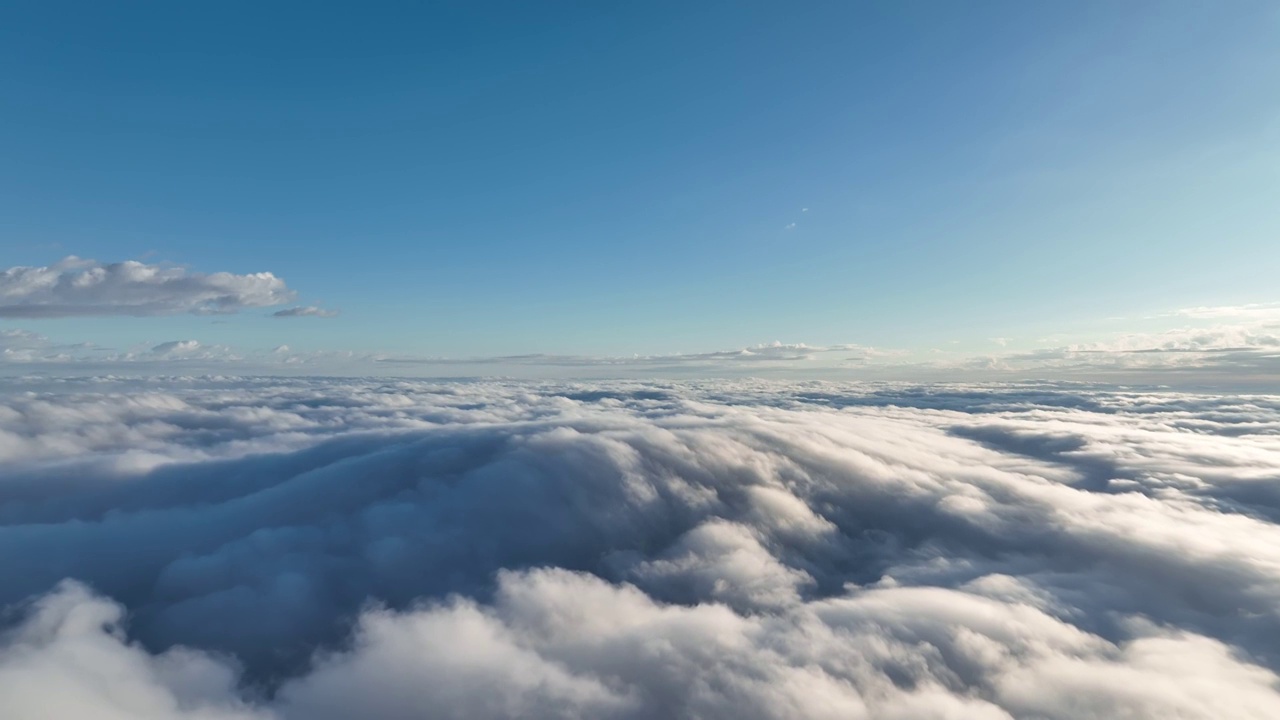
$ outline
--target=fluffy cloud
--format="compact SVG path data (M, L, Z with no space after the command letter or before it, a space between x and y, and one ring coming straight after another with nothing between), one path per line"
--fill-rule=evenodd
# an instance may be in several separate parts
M318 719L439 717L1270 718L1280 713L1280 491L1280 397L1143 392L1077 385L923 386L737 381L675 383L443 383L388 380L173 379L163 384L103 378L15 381L0 408L0 601L17 607L0 642L0 714L5 717Z
M72 256L47 267L14 267L0 272L0 317L21 318L41 318L75 316L128 315L142 316L190 313L230 313L245 308L277 305L293 300L294 294L281 279L268 272L239 275L225 272L207 274L190 272L182 268L131 261L105 264Z

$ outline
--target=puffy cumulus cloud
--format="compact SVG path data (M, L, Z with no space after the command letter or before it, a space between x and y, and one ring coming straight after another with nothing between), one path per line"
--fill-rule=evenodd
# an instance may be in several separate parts
M173 378L165 383L88 378L11 382L0 410L0 602L12 606L0 645L0 717L316 719L442 717L723 718L1268 718L1280 716L1280 396L1204 395L1074 384L928 385L763 382L553 383Z
M13 267L0 272L0 317L37 318L77 316L128 315L142 316L190 313L227 313L246 308L272 306L292 301L294 294L281 279L268 272L246 274L190 272L183 268L130 261L106 264L72 256L50 266L36 267Z
M339 311L327 309L316 306L300 306L285 309L274 312L271 316L280 318L301 317L314 317L329 318L338 316Z

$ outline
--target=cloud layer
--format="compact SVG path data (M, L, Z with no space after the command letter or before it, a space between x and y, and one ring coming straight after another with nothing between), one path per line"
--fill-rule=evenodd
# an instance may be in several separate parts
M0 410L0 603L15 607L0 645L0 714L5 717L158 718L532 717L877 718L1268 718L1280 715L1280 397L1223 397L1073 385L925 386L742 381L686 383L456 383L255 379L171 380L167 387L103 378L14 383Z
M130 261L106 264L73 256L49 266L35 267L13 267L0 272L0 318L38 318L121 315L145 316L190 313L227 313L246 308L278 305L293 300L294 294L279 277L267 272L240 275L224 272L206 274L187 271L183 268Z

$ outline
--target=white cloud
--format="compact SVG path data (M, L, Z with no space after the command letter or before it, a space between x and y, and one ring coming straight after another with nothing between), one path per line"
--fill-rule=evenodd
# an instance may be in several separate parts
M1280 348L1280 328L1270 328L1251 325L1219 325L1207 328L1178 328L1156 333L1137 333L1123 334L1107 340L1071 345L1064 350L1075 352L1211 352L1229 350L1260 349L1271 349Z
M1269 320L1280 319L1280 303L1256 303L1252 304L1229 306L1204 306L1180 309L1174 314L1184 317L1198 319L1220 319L1224 318L1247 319L1264 319Z
M46 336L19 329L0 330L0 357L6 362L35 362L40 361L53 362L57 361L57 355L51 352L51 344Z
M0 329L0 363L14 363L48 365L56 367L79 358L92 356L99 353L101 349L89 343L57 344L44 335L20 329Z
M1103 389L1078 384L923 385L761 381L543 383L377 380L33 378L6 383L0 415L0 605L42 596L0 634L0 717L329 719L334 718L485 717L1270 718L1280 713L1280 490L1280 397Z
M200 342L193 340L184 340L182 341L171 341L159 344L151 349L151 353L159 355L184 355L195 351L201 348Z
M71 316L132 315L140 316L191 313L227 313L246 308L277 305L293 300L294 294L281 279L268 272L239 275L225 272L208 274L191 272L179 267L146 264L135 261L105 264L72 256L50 266L36 267L13 267L0 272L0 317L42 318Z

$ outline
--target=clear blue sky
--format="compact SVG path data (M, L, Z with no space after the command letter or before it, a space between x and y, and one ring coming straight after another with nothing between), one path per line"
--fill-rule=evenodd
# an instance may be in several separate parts
M0 15L0 266L47 265L64 256L179 263L201 272L272 272L284 278L304 302L342 310L340 318L277 320L255 311L225 317L69 318L4 325L105 344L186 338L256 347L368 349L456 356L530 352L620 354L723 349L774 340L921 348L953 338L1034 337L1115 316L1199 305L1274 301L1280 266L1280 6L1273 2L1161 2L450 2L446 3L6 2Z

